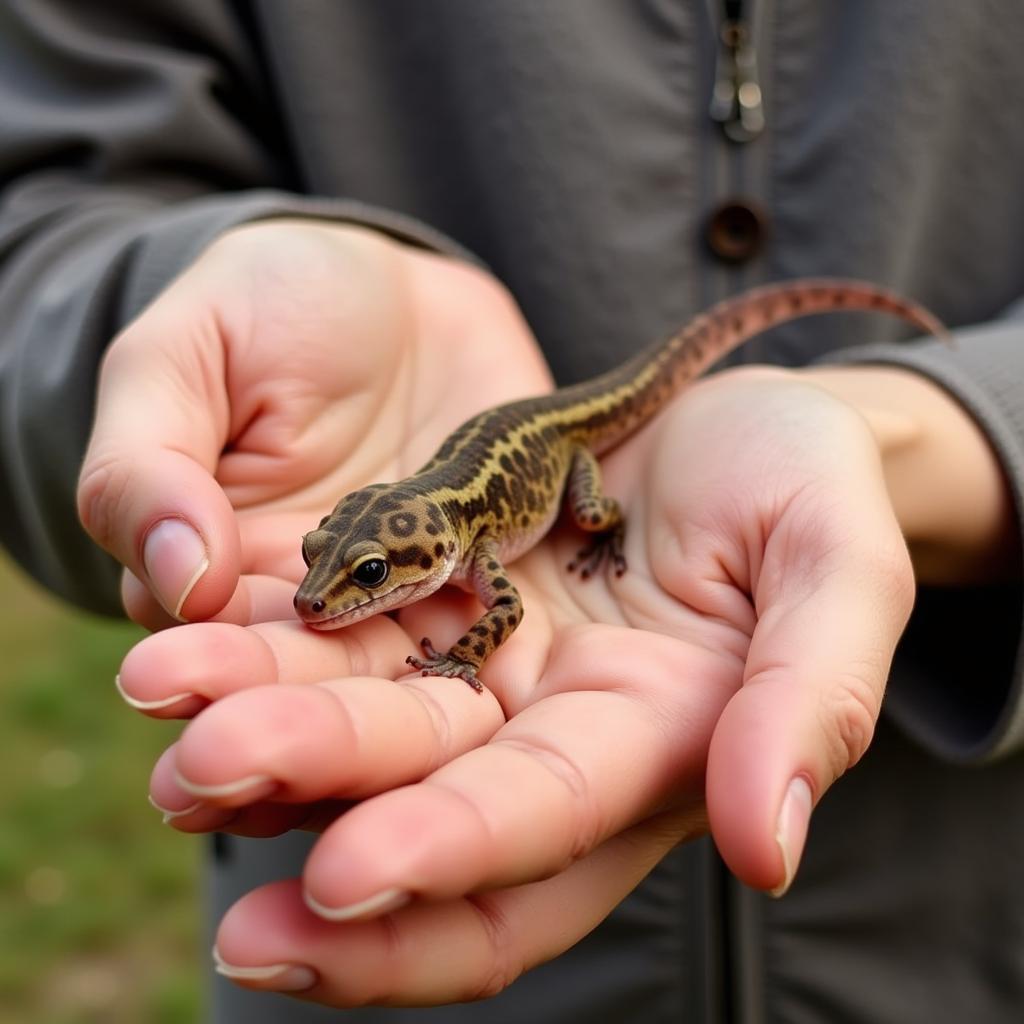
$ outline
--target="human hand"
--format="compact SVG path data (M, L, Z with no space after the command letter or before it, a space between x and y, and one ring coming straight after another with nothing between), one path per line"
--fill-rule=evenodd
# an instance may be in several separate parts
M190 626L142 642L123 664L122 685L133 700L162 706L159 715L188 714L212 700L153 771L152 795L180 828L268 835L299 825L323 830L301 880L269 885L244 897L222 921L217 942L225 973L255 987L297 990L319 1003L442 1002L493 994L524 969L564 950L597 923L675 843L710 826L720 849L738 877L759 888L783 890L797 868L812 804L870 741L894 645L910 611L914 576L888 495L874 437L852 408L788 373L744 370L701 381L604 463L608 490L622 500L628 524L626 576L581 582L564 568L580 537L560 529L512 567L527 612L522 626L482 670L489 691L480 697L458 682L430 677L391 683L418 635L453 640L473 617L472 599L443 592L403 611L324 636L285 621L244 629L216 624Z
M130 617L153 630L181 620L219 619L241 623L289 617L296 581L302 574L299 539L338 498L360 484L406 476L430 455L433 442L481 407L547 389L548 373L514 304L493 279L474 268L399 244L365 229L313 220L272 220L235 228L215 242L111 343L101 369L96 420L80 478L79 511L89 534L126 567L122 594Z

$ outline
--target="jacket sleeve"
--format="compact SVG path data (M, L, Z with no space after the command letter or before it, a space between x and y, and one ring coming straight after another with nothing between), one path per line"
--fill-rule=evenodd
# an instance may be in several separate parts
M124 0L89 5L50 0L13 0L0 8L0 539L22 566L54 592L95 611L118 613L118 567L88 539L76 520L75 483L91 422L98 361L108 342L215 237L235 224L281 214L355 220L419 245L459 253L458 247L409 218L354 202L303 196L300 172L289 161L287 141L239 5L206 0L169 0L155 7Z
M886 705L888 713L921 744L943 759L966 762L991 760L1024 749L1024 595L1020 584L969 589L920 587L911 621L896 654ZM844 350L827 358L832 363L879 363L906 368L926 376L950 393L979 424L1000 460L1015 506L1024 551L1024 300L988 324L956 330L952 346L933 340L903 345L873 345ZM1021 567L1011 567L1009 578L1024 577Z

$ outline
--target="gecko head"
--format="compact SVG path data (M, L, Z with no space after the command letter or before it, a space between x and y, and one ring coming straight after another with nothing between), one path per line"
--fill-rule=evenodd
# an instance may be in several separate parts
M302 542L302 554L308 570L293 600L300 619L314 628L324 630L348 625L374 614L407 605L437 590L451 575L457 560L454 532L438 503L402 485L375 485L349 494Z

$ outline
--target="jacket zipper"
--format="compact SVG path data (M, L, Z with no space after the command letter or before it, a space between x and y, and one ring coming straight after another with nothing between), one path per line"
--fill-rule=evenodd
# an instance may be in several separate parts
M756 50L753 44L749 16L750 0L721 0L719 6L718 29L718 49L715 72L715 82L709 111L711 118L720 124L725 135L733 142L742 143L750 142L760 134L765 125L761 86L759 82Z

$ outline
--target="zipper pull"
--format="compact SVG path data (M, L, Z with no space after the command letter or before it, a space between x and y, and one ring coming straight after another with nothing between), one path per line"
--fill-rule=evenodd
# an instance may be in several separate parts
M711 118L721 124L724 133L731 140L738 143L750 142L760 134L765 125L761 88L759 84L756 51L750 39L749 27L741 17L722 17L719 28L719 45L714 88L709 111Z

